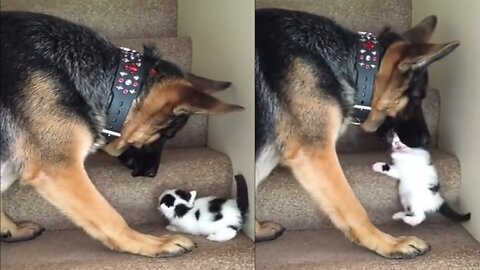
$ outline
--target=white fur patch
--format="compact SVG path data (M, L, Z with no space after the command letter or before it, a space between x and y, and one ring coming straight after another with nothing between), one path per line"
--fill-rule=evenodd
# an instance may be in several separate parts
M255 163L255 181L256 187L263 181L280 162L280 151L276 146L272 144L267 146L263 148Z
M5 191L17 180L19 176L17 172L17 169L13 163L9 161L1 162L0 180L1 194Z

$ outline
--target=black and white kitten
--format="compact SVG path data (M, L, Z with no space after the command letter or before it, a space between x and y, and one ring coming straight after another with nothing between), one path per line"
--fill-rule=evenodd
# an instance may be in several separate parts
M436 170L431 161L430 155L428 151L422 148L411 148L401 142L397 134L393 134L392 151L391 157L394 163L392 164L381 162L377 162L372 166L374 171L382 173L399 180L399 194L404 210L393 214L393 220L402 220L413 227L419 224L426 218L426 213L439 212L448 219L458 222L464 222L470 220L470 213L466 214L459 214L446 203L439 192L440 187Z
M214 197L203 197L196 200L196 191L187 192L179 189L169 190L165 191L159 198L158 210L169 220L169 225L165 228L171 231L188 233L195 235L206 235L208 240L215 241L227 241L234 238L243 225L248 208L248 195L247 186L244 178L240 175L235 176L237 188L237 200Z

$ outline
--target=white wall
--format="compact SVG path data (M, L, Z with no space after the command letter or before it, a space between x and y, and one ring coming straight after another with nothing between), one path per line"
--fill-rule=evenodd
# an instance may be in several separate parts
M462 171L461 194L461 204L463 209L472 212L472 220L465 224L466 229L480 242L480 178L479 174L480 164L480 29L480 0L413 0L413 23L416 23L428 15L433 14L437 15L439 20L432 42L444 42L452 40L461 40L461 45L453 53L430 68L430 85L440 90L441 96L440 131L439 138L440 148L454 154L459 158Z
M233 86L224 93L218 95L222 100L241 105L247 109L243 112L235 113L222 116L210 117L208 127L208 146L226 154L231 158L235 173L242 173L248 181L250 202L250 218L245 231L253 240L254 230L254 162L254 0L179 0L178 27L178 36L191 36L193 47L193 55L192 72L209 77L233 82Z

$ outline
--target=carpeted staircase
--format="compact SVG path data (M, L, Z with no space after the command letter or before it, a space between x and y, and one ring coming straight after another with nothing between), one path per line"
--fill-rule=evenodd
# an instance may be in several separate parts
M414 235L422 237L432 245L432 251L426 255L411 261L396 261L386 260L366 250L350 244L331 224L326 215L321 212L313 201L294 179L290 172L284 168L278 168L258 187L256 198L256 215L261 221L270 220L282 224L287 230L280 238L274 241L256 244L256 269L443 269L480 269L480 246L461 226L452 223L438 215L430 216L425 223L415 228L391 220L392 214L400 209L395 181L372 171L371 166L375 161L389 161L388 146L384 145L373 135L364 133L358 127L352 126L338 144L341 164L354 191L361 201L374 223L395 235ZM378 33L386 24L398 31L406 31L411 25L412 6L410 0L341 0L256 0L256 8L274 7L305 11L330 17L353 30L360 30ZM457 158L437 148L438 128L438 121L440 110L439 90L429 89L424 105L424 111L432 137L432 156L440 177L441 191L447 200L457 207L460 188L460 165Z
M162 259L153 259L110 251L78 229L53 207L31 189L15 184L4 194L3 205L6 212L16 221L31 220L44 226L48 230L35 240L19 243L1 243L1 270L44 269L235 269L252 269L254 257L253 242L242 233L233 240L225 243L216 243L205 240L204 237L191 237L199 246L192 252L176 258ZM97 188L134 228L158 235L168 233L164 230L165 222L156 209L157 198L164 189L179 188L198 191L198 196L211 195L230 197L233 175L231 162L228 157L207 147L207 116L193 116L184 128L168 144L169 149L164 151L159 171L155 178L132 178L129 171L121 166L117 160L101 153L91 156L87 161L87 170ZM86 0L81 1L67 0L1 0L1 10L22 10L40 12L56 15L81 24L87 25L103 34L117 45L132 48L141 51L143 42L154 42L163 56L188 71L190 67L192 54L190 37L177 37L177 0L126 1Z

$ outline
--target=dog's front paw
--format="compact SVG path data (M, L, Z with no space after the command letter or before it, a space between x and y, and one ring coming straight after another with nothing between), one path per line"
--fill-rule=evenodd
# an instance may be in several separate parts
M431 248L426 242L419 238L412 236L403 236L405 237L400 237L396 239L396 243L392 247L392 249L387 253L385 254L379 253L385 257L397 259L410 259L424 254L430 250Z
M166 235L160 238L164 243L160 247L160 251L159 249L153 257L170 257L177 256L191 251L198 245L188 238L181 235Z
M372 165L372 169L376 172L380 172L381 173L388 170L389 169L385 169L387 168L385 167L389 165L383 162L376 162L376 163Z

